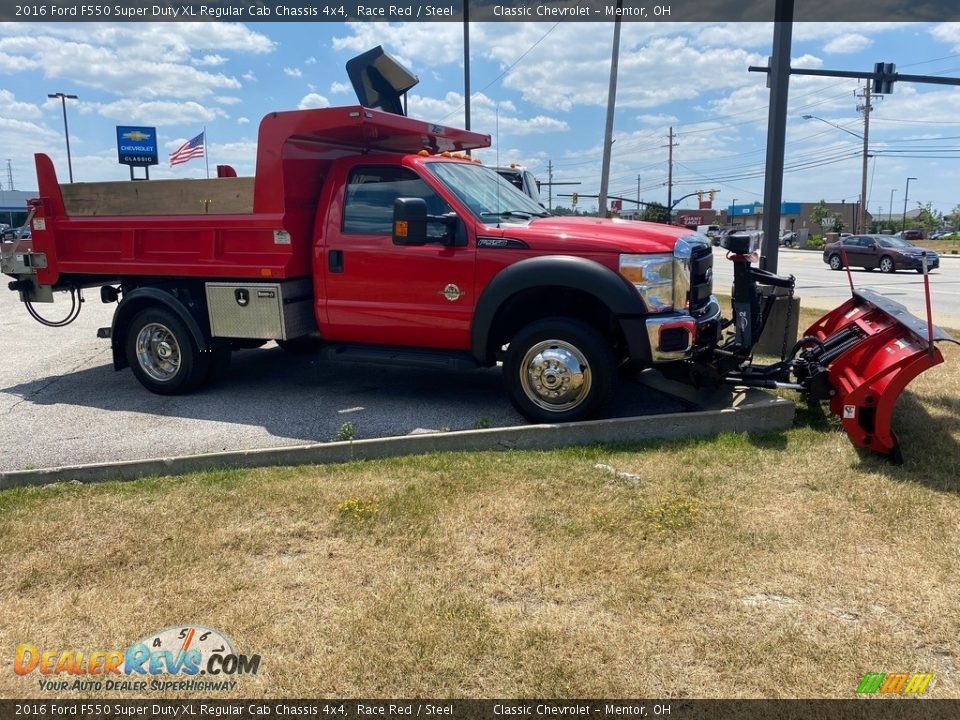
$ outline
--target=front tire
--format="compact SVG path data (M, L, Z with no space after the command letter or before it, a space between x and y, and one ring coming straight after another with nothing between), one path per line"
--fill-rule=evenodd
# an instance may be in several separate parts
M610 396L617 378L617 361L608 341L592 327L580 321L563 318L551 318L535 322L521 329L511 340L503 365L503 379L510 401L522 415L533 422L547 423L570 422L588 417L597 411Z
M879 263L879 268L882 273L889 274L894 273L896 269L894 261L891 257L887 256L882 256Z
M135 316L128 329L125 349L128 363L140 383L151 392L162 395L189 394L208 379L210 357L205 353L201 353L191 333L177 316L168 310L159 307L145 309Z
M839 255L834 254L829 257L828 263L831 270L838 271L842 269L843 265L842 261Z

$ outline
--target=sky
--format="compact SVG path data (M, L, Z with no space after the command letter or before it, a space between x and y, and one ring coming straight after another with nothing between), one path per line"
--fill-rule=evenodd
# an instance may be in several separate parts
M380 44L421 79L409 95L409 115L455 127L464 123L462 23L228 23L0 23L0 183L7 187L6 159L10 160L15 190L36 190L33 152L51 155L62 183L67 177L62 108L48 93L78 94L67 106L75 181L127 180L129 169L117 163L116 125L145 125L157 127L162 164L151 168L151 178L205 177L203 159L170 168L167 155L206 127L210 165L229 163L242 175L253 175L258 123L270 111L356 104L344 67L350 57ZM623 22L609 194L648 201L666 201L668 131L674 128L674 196L715 188L718 207L762 201L768 94L765 74L747 72L748 65L766 65L772 43L772 23L654 24ZM557 193L598 193L613 33L613 23L472 23L470 31L473 129L493 136L493 147L475 153L488 165L521 162L545 182L550 161L555 182L580 182L578 186L555 187L554 204L570 204ZM906 179L910 176L909 209L928 202L945 214L960 203L960 87L898 83L893 93L876 102L871 117L868 210L881 213L902 212ZM863 117L857 111L858 80L792 76L783 200L798 202L856 202L861 188ZM894 62L899 72L960 77L960 24L800 23L793 30L792 66L840 70L872 70L875 61ZM589 211L596 201L582 199L578 207Z

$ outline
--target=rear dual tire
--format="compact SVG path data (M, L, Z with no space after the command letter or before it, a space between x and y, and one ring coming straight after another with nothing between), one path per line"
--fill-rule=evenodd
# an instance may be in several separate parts
M231 353L229 346L219 346L202 351L186 326L174 313L163 308L156 307L143 310L134 317L128 329L125 349L126 359L138 381L151 392L162 395L177 395L189 393L203 385L221 379L229 366Z

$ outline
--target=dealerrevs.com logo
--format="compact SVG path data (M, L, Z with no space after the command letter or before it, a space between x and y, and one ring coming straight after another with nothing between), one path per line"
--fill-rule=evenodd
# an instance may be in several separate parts
M39 689L45 691L109 691L132 692L159 691L230 691L237 685L236 676L258 674L261 658L259 654L248 655L237 653L229 637L214 629L197 625L167 628L150 634L123 650L98 650L88 651L71 648L55 649L43 648L31 643L20 643L15 647L13 671L20 676L38 676Z

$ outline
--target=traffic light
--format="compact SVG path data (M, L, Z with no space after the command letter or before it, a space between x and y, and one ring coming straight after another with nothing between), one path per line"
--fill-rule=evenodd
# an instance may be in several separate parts
M703 200L703 191L697 191L696 195L697 193L698 202L702 202Z
M891 94L895 80L894 76L896 71L896 65L893 63L875 63L875 67L874 71L875 75L872 86L872 92L875 94Z
M577 192L573 192L571 198L572 196L572 206L576 206L578 202L578 197L579 197Z
M715 190L711 189L709 192L709 200L712 202L714 200L715 196Z

